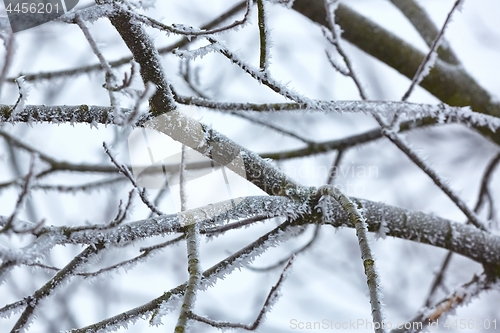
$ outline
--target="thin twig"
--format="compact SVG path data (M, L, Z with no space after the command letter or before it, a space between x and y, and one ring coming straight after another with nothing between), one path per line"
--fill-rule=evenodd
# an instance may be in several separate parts
M431 47L439 33L438 29L425 10L416 0L390 0L407 18L415 28L428 46ZM460 65L460 61L455 54L447 42L444 39L437 51L440 58L441 59L453 65Z
M417 333L427 328L431 323L435 323L446 314L452 311L456 310L456 308L463 305L472 299L476 297L482 292L488 290L492 287L492 281L484 274L473 276L472 280L459 287L452 293L434 306L430 308L422 308L417 315L405 324L400 325L401 328L397 329L393 329L390 333ZM412 329L407 329L408 326Z
M105 142L103 142L103 145L105 152L109 157L112 162L116 167L120 173L121 173L129 180L136 190L144 204L153 212L159 215L164 215L153 203L151 203L147 197L146 189L144 188L141 190L137 184L133 176L128 167L122 164L118 163L107 146Z
M445 21L441 29L435 39L429 51L418 68L407 91L405 93L402 98L402 101L406 101L410 96L414 89L414 87L420 83L430 71L435 62L437 55L437 51L443 39L444 34L447 27L451 21L452 16L455 11L462 5L463 0L456 0L452 8L449 12Z
M10 332L15 333L19 332L28 325L34 313L41 301L53 294L58 287L74 275L77 269L78 269L90 260L96 256L99 252L105 248L104 243L97 244L94 244L89 246L78 255L43 286L36 291L30 296L28 298L29 300L26 304L26 308Z
M500 152L490 161L485 171L482 179L477 201L474 211L478 215L484 202L484 197L489 193L488 186L493 172L500 161ZM438 272L435 276L425 303L425 307L429 308L432 304L433 298L438 288L442 285L444 276L453 255L453 252L449 251L444 259ZM490 211L494 208L490 207ZM469 219L466 223L470 223ZM490 206L493 204L490 202Z
M200 29L180 24L167 25L145 15L139 14L126 8L126 7L115 2L113 4L118 9L123 12L125 12L134 17L135 20L156 29L170 33L191 37L203 36L216 34L224 32L245 24L247 22L250 15L253 2L252 0L246 0L246 11L243 18L223 27L208 30Z
M6 233L10 231L17 233L30 233L34 232L42 226L45 220L43 219L32 227L24 230L17 229L15 225L19 214L30 192L35 175L34 171L37 159L36 154L32 154L31 157L28 172L24 180L21 192L18 197L14 210L7 221L4 227L0 229L0 233Z
M186 225L185 230L185 235L187 246L187 263L189 276L180 313L178 319L174 332L177 333L181 333L188 332L189 313L191 313L195 305L196 295L201 279L201 273L199 249L200 228L198 223L195 222L189 214L183 214L187 209L187 202L185 184L186 186L186 170L185 166L187 162L186 151L186 147L183 143L181 153L180 174L179 176L181 208L181 213L178 215L181 220L181 224Z
M190 318L206 324L219 329L227 329L225 328L235 329L239 328L250 331L253 331L259 328L262 323L265 316L276 302L280 295L279 291L283 283L287 277L290 269L295 259L294 254L287 259L286 264L277 282L271 289L257 317L251 324L247 325L236 323L227 322L210 320L210 319L203 317L190 312Z
M336 170L338 169L344 154L344 149L339 149L335 159L328 175L328 179L326 180L326 184L329 185L333 185L333 182L337 174Z
M292 256L296 256L301 253L306 251L307 250L315 243L318 238L320 229L320 225L316 224L315 226L314 224L314 232L312 238L304 245L292 253L290 257L284 258L271 265L263 267L258 267L250 266L246 267L250 270L257 272L266 272L283 266L290 258Z

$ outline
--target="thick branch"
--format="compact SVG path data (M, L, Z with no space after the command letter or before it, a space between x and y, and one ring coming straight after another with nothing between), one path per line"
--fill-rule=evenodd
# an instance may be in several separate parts
M140 66L140 71L142 79L145 85L149 82L153 83L157 89L150 101L150 105L152 109L152 114L155 116L159 109L163 112L170 110L174 110L176 107L170 88L166 80L162 66L159 60L159 54L153 42L146 33L142 25L133 20L133 16L130 13L119 10L109 16L109 20L119 33L122 38L133 55L134 59ZM101 4L113 3L108 0L100 0L96 3Z

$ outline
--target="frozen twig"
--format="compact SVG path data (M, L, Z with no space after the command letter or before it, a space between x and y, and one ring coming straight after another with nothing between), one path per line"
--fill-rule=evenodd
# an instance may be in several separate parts
M473 279L458 288L448 296L440 301L434 306L428 308L426 307L419 311L417 315L405 324L400 325L402 328L392 330L390 333L416 333L426 329L428 325L437 321L456 309L457 307L468 304L473 299L479 296L480 293L493 287L494 282L488 278L486 274L482 274L480 275L474 275ZM412 329L406 329L403 327L409 327Z
M425 10L416 0L391 0L392 3L405 15L421 36L430 48L440 32ZM443 39L440 46L437 51L440 59L454 65L459 65L460 61L459 60L447 42Z
M323 34L327 39L336 49L344 61L347 68L343 70L337 65L332 61L331 56L328 56L328 59L334 68L338 69L340 73L347 77L351 77L357 88L362 100L368 100L368 97L363 86L354 69L349 57L347 55L343 49L340 43L341 38L340 37L341 30L339 26L335 23L335 11L339 4L339 0L325 0L325 7L327 15L327 19L329 26L330 31L326 30L326 28L323 28ZM333 35L329 36L329 31Z
M450 187L445 181L441 179L437 173L425 163L423 159L418 156L414 151L410 149L398 135L390 131L384 131L385 136L399 148L403 152L407 155L409 159L431 178L434 183L446 194L465 215L473 225L482 230L487 231L486 227L480 219Z
M500 161L500 152L490 161L484 173L481 183L481 187L479 191L478 198L474 211L478 215L484 202L484 198L488 196L489 192L488 185L491 179L493 172ZM432 304L435 293L440 286L442 286L443 280L445 273L449 266L450 261L453 256L453 252L449 251L445 257L438 272L435 276L425 303L425 307L429 308ZM493 203L494 202L490 201L490 215L494 210ZM469 219L466 223L470 223Z
M264 267L260 267L248 266L248 269L258 272L266 272L283 266L290 258L292 256L296 256L301 253L306 251L307 250L315 243L318 238L319 233L320 229L320 225L316 224L314 227L314 231L313 235L309 241L301 247L293 252L291 256L290 257L284 258L271 265Z
M425 163L401 138L397 133L397 127L395 130L383 120L380 114L374 112L372 115L382 128L382 134L388 138L392 142L411 160L425 173L430 177L433 181L455 204L467 217L474 225L482 230L487 230L483 223L479 219L476 215L448 185L438 176L436 172ZM351 63L338 42L335 42L340 38L336 34L339 30L334 23L334 15L330 13L329 19L333 36L330 41L337 49L343 58L348 69L348 73L355 83L363 100L367 100L367 96L360 82L352 68ZM457 0L454 6L448 16L447 21L440 34L436 39L436 45L441 37L453 11L459 6L462 0ZM328 14L332 5L329 0L325 0ZM397 113L393 120L398 127ZM338 1L333 1L333 9ZM426 66L429 64L424 61ZM422 72L420 75L427 74Z
M33 81L48 80L85 74L102 70L102 64L98 63L93 65L83 66L67 70L60 70L45 72L26 74L25 79L29 82ZM202 26L200 30L208 30L213 28L239 12L246 8L247 1L243 1L238 3L208 23ZM171 45L157 49L159 54L169 54L173 49L182 47L188 45L193 39L189 39L185 37L180 41ZM116 67L128 64L133 61L133 57L127 56L114 61L110 61L109 63L111 67ZM86 20L86 15L83 9L77 13L79 13L83 20ZM13 83L15 78L11 77L6 80ZM106 11L102 11L102 15L107 15ZM113 8L109 5L110 13ZM72 22L71 16L68 22Z
M137 256L127 260L118 263L98 270L93 272L79 272L74 275L80 276L86 279L93 278L104 274L108 274L112 272L117 271L122 268L128 271L133 267L139 263L144 262L160 252L165 248L169 246L177 243L185 238L184 234L171 240L157 244L153 246L142 248L140 250L141 254ZM60 271L61 269L56 267L43 264L36 262L27 264L27 266L38 267L46 270L53 271ZM13 304L11 308L15 305Z
M24 180L22 188L17 201L13 212L10 216L6 223L0 231L0 234L4 233L8 233L10 231L16 233L30 233L34 232L38 229L43 225L44 221L43 219L32 227L27 229L20 229L16 227L17 216L18 216L30 192L35 176L35 167L37 159L37 154L32 154L28 172Z
M180 24L167 25L147 16L135 12L130 10L123 5L116 3L112 3L117 9L130 15L137 21L156 29L170 33L187 36L189 38L193 37L211 35L225 32L243 25L247 23L250 16L253 1L249 0L246 0L246 11L243 18L223 27L210 29L209 30L196 28Z
M186 225L185 230L185 237L187 245L187 263L189 276L180 313L178 319L174 332L177 333L189 332L189 315L193 310L196 298L196 293L199 288L199 284L201 279L201 273L199 249L200 228L198 223L192 221L189 214L183 214L187 208L187 202L185 185L186 181L186 146L182 144L180 171L180 186L181 208L181 212L179 215L182 225Z
M253 331L258 329L264 320L266 313L270 312L271 308L277 301L280 296L280 289L283 283L289 274L289 271L295 259L295 255L291 255L284 263L286 264L277 282L271 289L256 319L250 324L246 325L244 324L227 322L210 320L210 319L197 315L193 313L190 313L190 318L206 324L219 329L242 329L250 331Z
M52 295L56 289L60 287L62 283L68 280L79 269L86 263L97 255L100 251L104 249L104 244L102 243L90 245L78 255L43 286L27 298L26 307L18 320L15 324L10 333L15 333L19 332L29 325L30 321L31 321L35 311L42 300Z
M227 58L233 63L239 67L253 78L262 84L268 87L277 93L293 101L298 103L302 103L312 105L316 104L316 102L312 101L305 97L298 94L292 90L286 87L286 85L280 83L274 79L270 77L270 75L263 73L258 69L254 68L246 63L235 54L232 52L221 42L212 37L207 38L212 44L216 44L218 52L219 52Z
M128 168L128 167L122 164L118 163L107 146L105 142L103 142L103 146L106 154L107 154L114 165L115 165L119 172L123 174L132 184L139 195L144 204L153 212L159 215L163 215L153 203L151 203L147 197L146 189L144 188L141 190L135 180L134 177Z
M79 26L92 50L98 59L102 67L105 72L105 78L106 80L105 87L107 90L109 95L111 108L113 106L115 120L117 124L123 123L123 114L120 113L120 109L118 107L119 102L117 98L116 93L114 92L117 80L116 76L113 71L111 67L99 49L96 42L92 36L87 26L78 13L75 13L75 23Z
M456 0L452 8L449 12L445 21L442 27L431 46L429 51L418 68L414 76L408 89L402 97L402 101L405 101L409 98L415 87L417 85L429 74L437 58L437 52L440 45L443 39L444 34L447 27L451 21L452 16L455 11L462 5L463 0Z
M367 234L368 232L365 218L362 211L363 209L362 204L353 202L350 198L344 195L339 189L330 185L326 185L318 188L318 196L329 196L334 198L342 207L348 215L352 223L355 227L362 258L369 291L373 320L375 324L375 333L385 333L383 322L384 319L382 309L382 305L379 280L375 265L375 260L372 255Z

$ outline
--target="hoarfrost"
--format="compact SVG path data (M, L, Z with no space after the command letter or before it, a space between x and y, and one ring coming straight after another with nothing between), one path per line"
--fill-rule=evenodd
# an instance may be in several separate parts
M161 318L177 309L182 299L181 295L176 294L172 294L167 301L163 301L158 309L154 314L150 321L150 324L156 326L162 325Z
M213 52L218 52L219 50L217 44L211 44L204 46L194 50L187 50L177 49L173 50L173 53L182 59L193 60L197 58L202 58L206 55Z
M252 244L228 258L225 265L217 270L208 278L202 280L200 286L200 290L205 290L214 285L218 280L222 280L233 271L237 269L241 270L241 268L246 266L259 256L272 247L274 247L296 236L302 232L305 227L303 226L292 226L284 230L278 228L266 234L267 238L255 246Z
M102 17L105 17L115 12L116 10L112 4L105 4L103 5L97 5L75 11L73 10L61 16L58 20L69 23L73 23L76 16L76 12L80 16L82 20L92 23L96 21Z

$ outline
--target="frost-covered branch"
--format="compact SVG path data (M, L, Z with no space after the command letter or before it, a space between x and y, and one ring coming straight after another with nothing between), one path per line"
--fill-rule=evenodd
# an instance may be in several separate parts
M14 233L29 233L33 232L37 229L43 224L43 220L29 229L22 230L16 227L17 218L30 192L35 175L34 176L34 171L37 157L34 153L31 157L31 161L30 163L28 172L24 180L22 187L21 192L18 197L14 210L7 220L4 226L0 230L0 234L5 233L13 232Z
M372 312L372 317L376 327L375 330L376 333L384 333L385 331L383 323L384 321L382 306L379 277L376 269L375 262L369 243L367 231L366 220L364 216L363 207L359 202L355 203L348 197L343 194L339 189L329 185L325 185L318 189L317 195L321 196L320 203L324 196L329 196L333 198L340 204L347 214L351 222L355 228L359 246L361 251L361 256L368 285ZM319 206L324 206L320 204Z
M15 251L0 251L0 260L18 259L20 263L29 262L37 258L43 253L42 249L48 246L52 247L59 244L84 244L106 242L111 246L122 246L151 237L183 232L185 226L179 218L178 214L168 214L130 222L111 229L107 225L95 224L82 226L64 227L45 226L39 229L36 234L39 237L24 249L24 257ZM233 221L251 217L265 218L282 217L295 218L306 214L310 211L308 206L290 199L283 197L255 196L257 197L244 197L234 208L230 200L224 201L218 203L200 207L186 211L200 226L200 233L214 232L213 228L226 225L229 221ZM34 226L33 222L19 221L20 227L27 228ZM0 216L0 226L4 226L9 218Z
M385 131L385 136L410 158L410 160L414 163L431 178L436 185L447 195L464 214L474 226L482 230L488 230L484 224L479 218L455 192L451 188L427 163L405 144L401 137L394 133L389 131Z
M454 107L443 104L438 105L384 101L319 101L315 104L295 103L274 103L270 104L240 103L233 103L219 102L193 97L176 96L176 101L181 104L192 105L220 111L252 111L265 112L288 111L315 111L324 112L380 114L386 116L392 116L397 113L409 117L418 123L418 118L430 117L439 123L462 123L469 126L473 126L482 130L493 132L500 128L500 119L472 111L467 107ZM114 125L113 108L104 106L82 105L71 106L67 105L52 106L38 105L26 105L23 111L17 114L13 121L17 123L67 123L71 124L80 123L89 124L96 128L99 124L108 125ZM12 106L0 104L0 123L9 121ZM134 125L141 126L149 117L143 115ZM121 112L127 116L131 114L131 109L121 108ZM495 133L489 135L494 139Z
M43 286L30 296L28 298L25 309L11 331L11 333L17 333L24 329L31 321L35 311L41 302L48 297L65 282L80 268L105 248L104 243L99 243L90 245L69 263Z
M500 266L500 237L481 230L473 226L455 222L429 214L405 210L401 208L357 198L353 198L362 206L367 225L369 231L376 232L381 229L384 220L385 235L440 247L465 256L480 263L495 266ZM332 202L327 202L327 206L323 210L323 216L313 216L314 220L310 223L316 223L321 221L336 227L346 226L354 228L352 223L339 205Z
M408 89L402 97L402 101L406 101L410 96L414 89L416 85L419 85L422 81L430 72L436 61L438 54L437 55L438 49L442 42L444 37L444 33L451 20L453 14L462 4L463 0L456 0L456 1L452 8L448 14L446 19L441 29L437 35L431 46L429 51L422 62L419 66L414 76Z
M359 199L367 219L367 223L369 231L376 231L380 228L382 219L386 221L387 235L420 242L449 249L479 262L490 265L500 265L500 240L498 236L487 234L475 228L451 222L432 215L406 211L399 208ZM73 231L69 228L43 227L39 238L44 245L48 238L61 244L68 243L84 243L104 241L111 246L115 244L122 246L136 239L169 233L182 230L177 214L164 216L129 223L112 230L106 230L93 234L90 230ZM318 223L324 218L324 222L339 227L345 225L353 228L352 223L347 215L337 203L325 206L324 217L313 215L308 217L307 211L303 211L303 217L296 215L300 210L298 203L290 199L274 197L246 198L235 208L219 216L214 220L204 222L200 221L202 230L210 226L216 225L228 219L235 219L239 216L246 216L250 213L259 214L266 210L270 217L280 213L286 216L290 214L296 220L291 224ZM130 320L154 310L165 298L161 297L159 303L152 301L148 306L133 310L119 316L121 324L123 320ZM116 322L117 318L111 318L105 321L106 325ZM33 246L30 250L39 255L41 251ZM173 294L180 296L183 287ZM200 218L206 217L206 213L200 212ZM225 263L221 262L221 266L216 267L225 267ZM75 332L86 332L83 330ZM170 299L170 295L165 299Z
M328 58L333 67L337 69L343 75L351 78L355 84L362 100L368 100L368 97L363 86L354 69L351 61L342 47L340 43L341 37L341 28L336 24L335 19L335 12L339 4L339 0L325 0L325 7L327 14L327 19L331 36L326 29L323 29L323 34L327 39L335 48L340 55L346 66L346 69L343 69L334 62L329 55Z
M454 311L460 306L466 305L479 296L482 292L493 288L496 282L492 280L485 274L474 275L473 279L455 290L455 291L432 307L426 307L419 311L420 312L405 325L401 325L401 327L410 327L414 329L394 329L389 333L416 333L426 329L430 324L442 319ZM496 284L498 287L498 280Z
M309 249L316 241L318 239L319 233L321 226L318 224L314 226L314 231L313 235L309 241L304 245L298 249L294 251L293 252L290 256L280 260L273 264L265 267L259 267L249 266L248 268L253 271L258 272L265 272L281 267L290 260L290 257L294 256L294 257L301 253L302 253Z
M219 329L236 329L240 328L246 330L252 331L257 330L262 323L265 317L266 313L270 312L272 306L276 303L280 296L280 289L283 283L286 279L288 275L294 260L296 256L292 255L283 263L287 263L286 264L277 282L271 289L256 319L252 323L247 325L243 324L227 322L216 321L197 315L193 313L190 313L190 318L206 324Z
M196 294L201 280L200 253L199 254L200 230L199 224L194 221L190 215L185 213L187 206L187 195L185 187L186 179L187 178L185 166L187 162L186 159L186 146L182 145L180 169L180 188L181 210L179 217L183 225L185 225L185 236L187 247L187 264L189 276L179 316L174 332L177 333L183 333L189 331L188 323L189 315L194 308L196 298Z
M109 157L112 162L116 167L119 171L122 174L129 180L145 205L153 212L159 215L164 215L147 197L146 188L140 189L134 177L129 169L124 165L118 162L114 157L110 150L107 146L105 142L103 142L103 145L105 152Z
M222 279L233 271L247 265L268 249L288 240L301 230L302 226L294 226L288 221L275 228L239 251L221 261L210 268L203 272L201 287L204 289L214 285L218 280ZM137 319L142 318L147 315L152 315L150 323L156 325L161 323L161 317L172 311L174 306L179 302L180 297L184 294L187 284L184 283L147 303L125 312L92 325L78 329L74 329L69 332L74 333L83 333L92 330L96 331L101 330L111 330L126 326Z
M314 105L316 103L288 88L283 84L275 80L271 76L248 64L235 54L228 49L223 42L219 41L211 37L207 39L216 47L218 52L219 52L249 75L260 83L268 87L272 90L288 99L298 103L302 103L310 105Z
M253 4L251 0L246 0L246 11L243 18L223 27L208 30L196 28L182 24L177 24L167 25L145 15L139 14L129 9L124 5L114 2L113 4L116 11L127 13L137 21L151 27L165 32L175 34L186 36L189 38L193 37L211 35L225 32L244 25L248 22L252 7Z
M140 74L145 86L150 82L155 86L156 90L150 100L151 114L156 115L176 109L176 105L161 63L159 54L151 38L146 32L143 26L135 20L133 14L124 10L119 10L112 13L108 18L119 34L133 55L135 60L140 66ZM116 2L109 0L96 0L97 4L102 5L111 4L117 6Z
M29 73L25 74L25 78L26 82L55 79L74 76L98 71L102 70L102 64L98 63L93 65L83 66L71 69L36 73ZM206 30L211 29L238 13L246 7L246 0L237 4L208 23L202 26L199 30ZM182 40L171 45L158 48L158 54L170 54L174 49L183 47L191 43L194 39L183 38ZM114 61L109 61L110 67L117 67L129 64L133 59L133 57L127 56ZM96 18L94 14L95 12L88 13L89 9L77 10L83 20L92 22ZM100 5L101 11L100 15L103 17L112 13L113 9L113 5ZM65 20L69 23L73 23L75 13L69 13L62 16L60 19ZM9 82L14 82L15 77L11 77L6 80Z
M391 0L392 3L402 12L415 28L430 48L438 35L439 31L425 10L419 3L414 0ZM461 63L445 39L443 40L437 51L439 58L451 64L456 65Z

